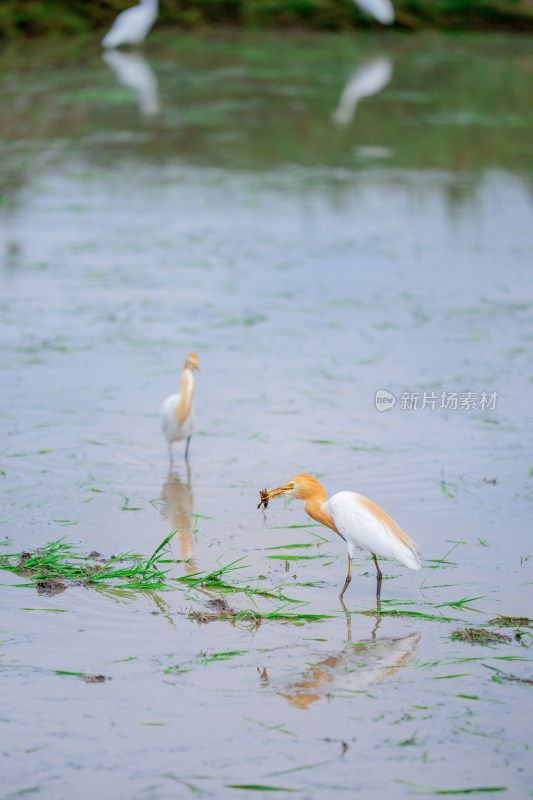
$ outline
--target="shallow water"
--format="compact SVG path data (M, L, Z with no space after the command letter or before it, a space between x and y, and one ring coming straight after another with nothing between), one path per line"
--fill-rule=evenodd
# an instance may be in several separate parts
M182 587L160 592L74 586L57 595L39 594L19 576L2 572L3 786L6 797L31 792L38 797L253 797L266 786L303 799L335 796L393 797L492 789L511 797L530 796L531 779L530 685L491 680L502 673L532 679L530 634L490 647L450 640L454 629L483 625L499 614L533 617L530 523L533 494L530 426L533 221L533 167L530 39L500 37L238 36L197 38L169 33L153 35L144 55L116 54L106 63L94 40L13 45L0 55L4 101L0 122L2 394L2 528L6 552L28 551L66 535L86 553L152 552L169 531L179 528L170 548L178 574L214 569L244 557L227 579L237 586L258 585L306 604L289 604L289 611L332 615L314 623L263 622L258 628L221 621L200 624L187 614L208 609L219 592ZM373 561L359 555L343 612L336 598L347 568L342 543L307 522L301 504L272 501L264 515L256 509L260 487L275 487L302 470L318 475L330 492L351 488L375 499L419 544L425 567L419 573L385 562L381 606L442 616L450 621L360 614L376 607ZM157 415L162 398L177 390L184 355L197 351L196 427L188 473L179 444L171 475ZM231 592L225 599L234 609L276 610L284 601ZM440 409L442 392L473 392L476 409ZM394 409L378 414L374 395L383 388L397 397ZM55 670L107 675L111 680L95 685ZM401 408L402 393L418 393L418 409ZM494 408L480 409L482 392L493 397ZM316 558L272 558L303 552Z

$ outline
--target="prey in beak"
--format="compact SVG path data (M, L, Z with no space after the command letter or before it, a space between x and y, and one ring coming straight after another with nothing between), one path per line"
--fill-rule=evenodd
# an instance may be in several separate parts
M260 501L257 507L258 509L262 507L266 509L271 498L284 493L291 490L294 487L291 485L285 485L287 486L277 488L269 491L266 488L260 491Z

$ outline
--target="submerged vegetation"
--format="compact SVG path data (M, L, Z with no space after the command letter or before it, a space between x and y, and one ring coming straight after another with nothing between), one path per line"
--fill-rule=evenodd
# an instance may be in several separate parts
M192 28L211 26L233 26L245 28L303 28L332 31L362 28L373 29L382 27L372 17L362 12L352 0L164 0L160 4L159 25ZM475 29L533 31L533 9L527 0L411 0L395 0L396 28L410 30L433 28L455 30ZM67 4L59 0L3 0L0 9L0 38L14 38L21 35L64 34L83 34L103 31L120 11L134 4L134 0L75 0Z

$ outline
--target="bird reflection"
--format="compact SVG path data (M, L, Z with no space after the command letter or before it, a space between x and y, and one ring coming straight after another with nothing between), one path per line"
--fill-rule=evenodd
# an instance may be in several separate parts
M376 639L376 632L381 620L378 616L370 639L356 642L351 641L351 618L347 614L348 638L345 648L338 654L332 654L312 664L299 680L289 684L284 692L277 692L296 708L305 709L332 691L364 691L371 685L391 677L412 658L420 638L419 633L412 633L402 637Z
M170 471L161 493L164 503L161 508L161 512L167 523L169 530L177 530L180 546L180 558L186 562L184 566L188 574L192 574L199 571L194 559L194 540L192 531L194 506L192 487L189 467L187 465L187 479L186 483L181 480L177 472Z
M393 66L391 60L382 56L363 63L352 75L341 95L337 109L332 113L332 118L335 123L341 126L349 124L353 118L359 101L365 97L369 97L378 93L390 82L393 72Z
M153 116L159 112L158 87L157 78L143 55L137 52L120 52L116 50L109 50L102 54L103 59L108 63L120 83L136 92L140 110L147 117Z

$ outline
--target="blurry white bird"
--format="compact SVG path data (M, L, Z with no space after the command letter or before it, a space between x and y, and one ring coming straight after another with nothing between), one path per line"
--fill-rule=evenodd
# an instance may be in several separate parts
M394 9L391 0L355 0L356 4L363 10L385 25L393 24L395 19Z
M264 490L260 491L261 500L258 507L267 505L270 498L285 493L290 497L304 500L304 508L309 516L332 529L346 542L348 553L348 569L346 579L340 595L341 599L351 580L352 559L355 548L368 550L373 557L377 572L377 597L380 595L382 575L376 556L395 559L410 569L421 569L421 563L411 540L392 519L387 513L369 499L357 493L346 491L339 492L328 499L326 491L316 479L307 474L299 474L283 486L268 492Z
M371 96L382 90L391 80L393 70L391 61L384 57L378 57L361 65L353 74L350 80L342 92L337 109L332 114L333 121L339 125L346 125L352 120L358 103L362 98Z
M140 0L139 4L125 10L118 15L110 29L102 41L102 47L107 48L114 48L123 45L134 45L139 44L143 41L157 19L158 13L158 0Z
M172 442L187 439L185 456L187 460L190 441L194 425L194 415L192 404L195 383L193 370L200 370L197 354L189 353L186 358L181 378L181 389L179 393L169 396L162 404L160 414L161 427L168 443L170 463L173 464Z
M147 61L141 53L133 52L121 52L117 50L108 50L103 54L103 58L110 66L120 83L136 91L140 109L145 116L154 116L159 109L157 80Z

